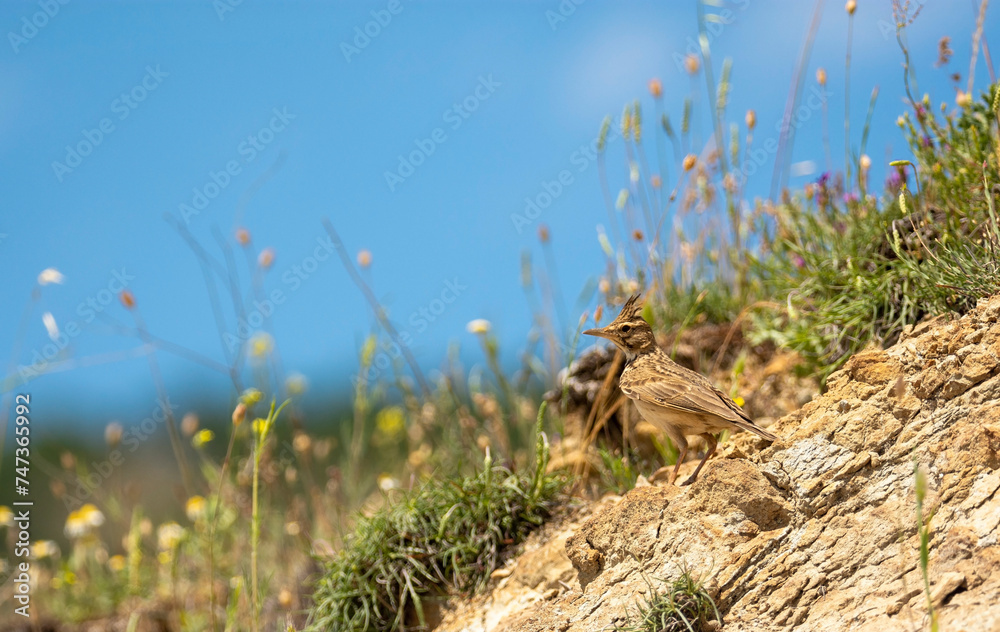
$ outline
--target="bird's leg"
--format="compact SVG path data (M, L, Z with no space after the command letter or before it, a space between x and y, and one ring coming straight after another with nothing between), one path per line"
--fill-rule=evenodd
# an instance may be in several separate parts
M660 468L650 476L650 481L654 482L662 479L664 474L669 473L668 480L669 484L674 484L678 474L679 468L684 461L687 453L688 447L686 439L683 435L679 434L676 436L671 436L672 441L679 451L677 460L675 465L671 470L669 465Z
M674 484L678 475L679 469L686 458L688 447L685 439L684 444L677 446L679 450L678 458L669 478L669 483Z
M707 461L715 452L718 443L715 435L708 433L704 433L700 435L707 443L709 447L704 457L697 467L693 474L681 484L683 486L692 484L697 478L700 471Z

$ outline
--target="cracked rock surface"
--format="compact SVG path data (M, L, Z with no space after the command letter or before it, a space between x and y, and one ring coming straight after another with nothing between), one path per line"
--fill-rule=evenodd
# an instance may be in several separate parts
M828 392L768 428L782 439L770 445L750 434L736 434L691 487L650 486L647 482L621 497L606 497L537 533L489 592L468 603L452 602L438 630L453 631L578 632L611 629L632 612L652 581L673 579L684 569L703 577L723 616L724 630L878 631L927 629L927 600L920 571L914 486L914 462L926 470L929 488L923 507L930 520L930 590L942 630L1000 631L1000 296L985 301L961 319L940 319L909 329L891 349L860 352L828 380Z

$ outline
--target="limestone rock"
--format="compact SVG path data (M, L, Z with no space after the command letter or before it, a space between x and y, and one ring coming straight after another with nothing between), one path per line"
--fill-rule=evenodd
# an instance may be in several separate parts
M614 628L648 591L647 581L671 580L686 570L707 580L723 618L723 631L907 631L926 628L928 598L921 573L914 492L915 462L929 475L924 511L932 515L929 565L930 595L942 630L1000 631L1000 329L1000 296L985 300L963 318L942 318L907 330L893 348L861 352L827 380L829 391L768 428L782 439L770 445L742 432L733 436L690 487L642 486L620 497L607 498L544 530L493 592L448 615L438 630L579 632Z

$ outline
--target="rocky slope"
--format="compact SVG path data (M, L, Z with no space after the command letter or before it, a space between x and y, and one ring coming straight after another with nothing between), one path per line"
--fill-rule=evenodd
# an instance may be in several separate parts
M498 573L493 591L471 603L454 604L437 630L587 631L609 629L624 621L653 581L677 577L683 568L704 578L720 609L725 630L927 630L927 608L919 562L915 493L915 462L926 470L929 487L924 511L931 512L930 579L942 630L1000 631L1000 297L993 297L959 320L939 319L910 330L891 349L862 352L828 380L828 392L769 427L782 439L771 446L748 434L736 435L690 487L640 485L622 497L611 497L581 509L533 537L520 557Z

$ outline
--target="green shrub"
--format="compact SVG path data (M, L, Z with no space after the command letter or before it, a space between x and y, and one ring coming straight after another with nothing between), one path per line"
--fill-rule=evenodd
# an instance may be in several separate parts
M485 587L492 572L502 563L506 551L523 541L548 516L563 485L562 476L545 473L549 449L541 430L542 408L536 433L536 465L532 471L515 472L493 463L488 454L483 468L471 476L447 479L434 479L367 516L360 516L353 532L317 584L311 616L312 629L328 631L397 630L406 622L408 614L414 614L423 626L425 622L422 600L428 596L475 592Z

